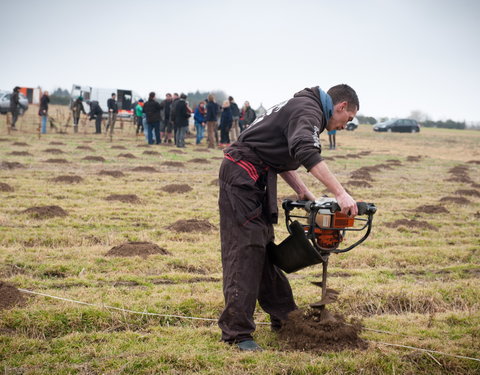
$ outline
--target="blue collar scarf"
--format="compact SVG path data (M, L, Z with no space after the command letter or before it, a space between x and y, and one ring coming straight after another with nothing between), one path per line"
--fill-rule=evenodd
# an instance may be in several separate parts
M324 113L327 124L333 112L333 103L332 99L329 94L328 94L319 87L318 87L320 98L321 103Z

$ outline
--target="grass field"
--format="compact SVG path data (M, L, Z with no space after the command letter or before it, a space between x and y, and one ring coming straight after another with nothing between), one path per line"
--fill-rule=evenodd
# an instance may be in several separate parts
M356 199L375 203L378 208L371 237L365 243L347 254L331 256L329 285L340 292L339 302L330 308L347 316L364 319L362 337L370 342L367 350L317 353L285 350L268 325L259 325L254 337L266 350L261 353L242 353L220 342L220 332L215 322L126 312L119 309L160 314L217 319L223 305L217 207L217 175L222 156L221 150L205 151L205 146L195 147L193 138L182 155L169 146L144 146L144 137L135 137L132 125L128 124L112 138L92 134L93 124L77 133L37 135L38 122L33 110L20 121L20 131L7 134L4 115L0 117L0 182L9 186L0 191L0 281L28 290L95 305L87 305L22 292L23 302L0 312L0 373L9 374L326 374L480 374L480 362L458 356L480 358L480 131L424 129L418 134L375 134L369 126L360 126L357 131L337 133L338 150L323 152L331 169ZM309 282L318 280L322 268L317 265L289 275L298 306L304 307L318 299L319 290ZM106 256L111 248L129 241L153 242L167 252L147 256L121 257ZM29 208L56 204L68 215L42 219L22 211ZM216 227L208 231L179 232L167 227L191 218ZM193 190L182 193L168 193L161 189L170 184L188 185ZM319 196L325 191L302 169L299 173ZM371 172L361 184L350 175L361 167ZM114 194L137 195L130 203L105 199ZM277 243L288 236L282 218L276 228ZM279 198L293 194L285 183L279 180ZM76 183L54 182L58 176L78 176ZM448 355L386 345L395 344L442 352ZM121 177L98 174L103 170L124 172ZM257 308L256 321L268 321L267 315ZM106 161L84 160L87 156L103 157ZM133 171L138 167L153 167L155 171ZM67 163L45 162L49 159L65 159Z

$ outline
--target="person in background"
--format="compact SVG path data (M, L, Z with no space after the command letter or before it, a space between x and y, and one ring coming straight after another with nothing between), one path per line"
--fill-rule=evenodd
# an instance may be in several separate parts
M230 145L229 133L232 126L232 112L230 106L230 101L226 99L223 103L222 108L223 110L221 114L221 118L219 127L221 133L221 137L219 146L224 147Z
M112 92L110 100L109 98L107 102L108 110L108 122L106 128L107 132L110 127L110 135L112 135L118 112L118 105L116 99L116 94Z
M173 133L172 135L173 126L170 120L171 107L173 99L171 94L167 93L165 98L160 104L162 108L163 118L161 125L160 131L161 139L163 139L165 143L172 143Z
M72 104L71 108L72 112L74 127L74 133L78 133L78 126L81 113L82 113L86 115L86 113L83 106L83 97L79 96Z
M153 131L155 134L155 144L161 144L160 131L161 107L159 103L155 100L155 92L150 92L149 97L147 101L143 107L143 112L146 117L147 128L148 140L148 144L154 144L153 135Z
M143 134L144 129L143 124L143 107L144 103L143 99L139 99L137 104L135 108L135 114L137 123L136 134L139 134L141 131Z
M237 140L240 133L239 122L240 115L240 111L238 106L234 100L233 96L229 96L228 99L230 103L230 107L232 115L232 125L230 133L230 141L233 142Z
M38 113L41 118L41 132L42 134L46 134L46 128L48 117L48 108L50 100L48 91L45 91L42 96L40 100L39 113Z
M217 126L218 106L216 102L215 103L215 98L213 94L209 94L207 103L206 108L207 114L206 112L207 130L207 140L208 148L214 148L218 142L215 141L218 137L217 132Z
M247 101L245 101L244 106L244 129L248 128L255 120L256 118L256 114L254 110L250 107L250 103Z
M206 122L205 116L206 116L205 102L201 101L196 108L194 114L194 122L196 130L196 143L197 145L201 143L201 142L204 137L204 133Z
M86 101L88 102L86 103L90 105L89 120L95 119L95 125L96 129L95 134L101 134L101 127L102 123L103 111L98 102L99 101Z
M173 132L174 142L176 145L176 135L175 118L176 112L175 108L180 98L179 97L178 93L174 93L173 95L173 99L170 110L170 121L172 128Z
M17 122L20 111L20 104L19 95L20 87L16 86L13 90L10 100L10 110L12 115L11 124L11 128L16 131L16 122Z
M327 134L328 134L329 140L329 149L331 150L335 150L336 148L336 129L332 129L334 130L329 130Z
M178 101L175 106L175 127L176 131L175 134L176 146L180 148L185 148L185 137L189 122L189 118L191 117L191 110L186 100L188 96L182 93Z

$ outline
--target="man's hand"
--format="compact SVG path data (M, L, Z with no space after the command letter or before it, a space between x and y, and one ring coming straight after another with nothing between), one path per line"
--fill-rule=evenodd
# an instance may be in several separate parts
M358 214L358 210L357 205L355 201L348 193L344 191L343 193L335 197L337 201L337 202L341 208L341 213L348 215L352 217L356 216Z

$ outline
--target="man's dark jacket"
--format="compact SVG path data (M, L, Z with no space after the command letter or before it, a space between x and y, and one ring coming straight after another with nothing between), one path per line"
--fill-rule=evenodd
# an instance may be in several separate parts
M19 97L19 93L18 91L14 91L11 96L10 101L10 109L13 113L13 111L17 111L20 105Z
M143 107L143 112L146 116L146 119L147 123L153 123L160 122L161 118L161 108L160 103L153 99L149 99L145 103Z
M118 113L118 105L116 100L112 98L109 98L107 102L108 110L110 111L111 109L113 113Z
M175 127L178 128L183 127L187 127L188 125L188 120L190 116L187 106L187 102L183 99L181 99L176 103L175 108Z
M208 101L206 105L206 110L207 112L206 117L206 121L208 122L217 121L218 111L218 104L213 101Z
M294 97L269 109L267 113L257 118L250 127L240 134L238 141L252 149L265 164L279 173L284 171L295 170L302 164L308 171L322 160L319 135L327 126L320 100L318 87L305 89L295 94Z

